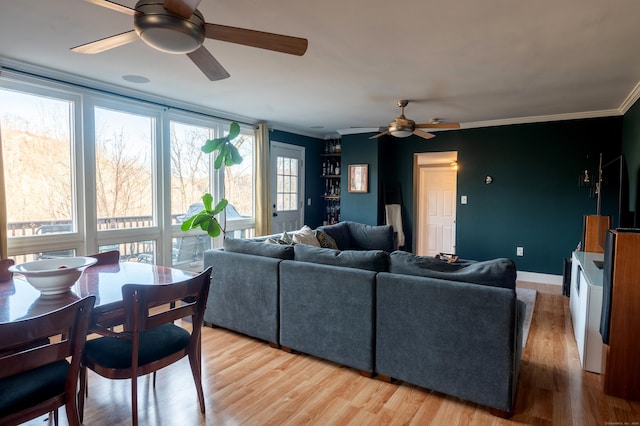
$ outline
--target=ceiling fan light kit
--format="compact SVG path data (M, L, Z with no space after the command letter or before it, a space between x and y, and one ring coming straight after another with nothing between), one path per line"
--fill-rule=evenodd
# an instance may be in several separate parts
M406 118L404 114L404 108L408 105L409 101L407 100L397 100L397 105L401 110L401 114L394 120L390 122L386 130L370 137L369 139L374 139L384 135L389 134L398 138L405 138L409 136L414 135L427 139L435 138L434 134L418 130L422 128L456 129L460 127L459 123L447 123L441 122L437 119L433 119L430 123L416 124L415 121Z
M163 3L156 0L140 0L136 5L136 13L134 19L134 28L139 37L147 44L155 49L169 53L178 54L190 53L199 48L205 40L204 17L197 9L188 19L164 9Z

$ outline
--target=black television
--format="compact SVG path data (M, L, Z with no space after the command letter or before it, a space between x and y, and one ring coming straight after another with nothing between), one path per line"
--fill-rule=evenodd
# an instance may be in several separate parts
M599 182L597 202L597 215L606 216L610 216L610 223L609 228L603 229L598 230L599 244L604 252L605 246L605 240L608 229L628 228L633 226L633 215L630 211L629 206L629 178L625 159L623 155L619 155L613 159L602 164L599 169Z

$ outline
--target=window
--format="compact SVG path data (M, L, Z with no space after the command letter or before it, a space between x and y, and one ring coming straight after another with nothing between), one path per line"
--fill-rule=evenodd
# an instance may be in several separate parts
M289 211L298 209L298 160L294 158L284 157L277 157L277 188L276 192L277 204L277 211Z
M2 133L2 151L5 175L3 180L6 190L7 236L15 241L9 248L19 246L22 256L19 260L26 261L62 253L75 254L74 247L81 238L77 233L79 228L76 189L76 151L74 133L74 115L77 103L75 97L48 91L41 88L31 93L17 90L5 90L0 87L0 129ZM37 240L39 244L32 244Z
M211 192L217 202L224 194L230 202L226 224L227 236L252 236L254 224L254 180L253 155L254 132L250 126L242 126L241 136L234 141L243 156L242 164L214 171L212 158L199 150L205 141L222 135L229 127L229 122L185 111L177 113L165 107L41 79L3 70L0 80L0 122L3 140L4 182L7 189L9 255L20 262L43 257L94 253L114 249L120 250L122 260L163 264L194 270L202 269L203 251L213 246L212 241L204 231L196 230L185 233L180 230L180 223L196 208L204 193Z

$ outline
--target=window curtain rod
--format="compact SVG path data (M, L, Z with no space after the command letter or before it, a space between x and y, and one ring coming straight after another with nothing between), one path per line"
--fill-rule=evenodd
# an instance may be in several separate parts
M208 118L219 120L235 121L243 125L252 126L256 124L236 119L221 117L198 111L191 110L183 107L165 104L160 102L120 93L104 89L93 87L89 85L80 83L67 81L59 78L45 76L34 72L26 71L4 65L0 67L0 78L2 78L2 72L5 70L19 75L63 85L82 89L106 95L115 96L133 101L140 102L160 107L169 110L173 110L195 114Z

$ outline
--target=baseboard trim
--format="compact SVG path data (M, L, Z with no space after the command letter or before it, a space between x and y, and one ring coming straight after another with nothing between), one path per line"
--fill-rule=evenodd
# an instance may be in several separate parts
M517 280L522 281L532 282L544 284L562 285L563 277L562 275L557 275L538 273L534 272L518 271L517 274Z

